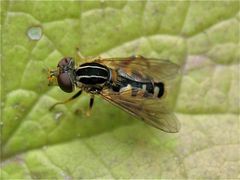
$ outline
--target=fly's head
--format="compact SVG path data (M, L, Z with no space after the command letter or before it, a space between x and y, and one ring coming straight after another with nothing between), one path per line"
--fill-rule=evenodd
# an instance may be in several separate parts
M58 85L63 91L68 93L73 92L74 88L75 88L74 79L74 72L75 64L74 60L70 57L64 57L64 58L60 60L57 66L57 69L55 70L49 70L48 81L49 79L49 85L56 85L56 82Z

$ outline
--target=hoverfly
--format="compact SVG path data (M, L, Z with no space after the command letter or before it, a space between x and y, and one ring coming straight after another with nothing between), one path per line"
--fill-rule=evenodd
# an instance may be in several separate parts
M51 108L52 109L58 104L63 104L81 95L83 90L91 95L89 106L90 111L94 102L94 95L99 95L107 101L117 106L147 123L152 126L166 132L178 132L180 127L179 123L175 115L169 110L166 100L168 91L167 86L168 81L173 79L178 72L179 66L166 60L146 58L142 56L131 56L133 57L121 58L100 58L90 59L90 62L86 62L77 66L73 58L69 57L65 57L58 62L57 70L50 71L48 79L50 84L56 79L60 88L65 92L69 93L74 91L75 87L79 88L78 92L68 100L54 104Z

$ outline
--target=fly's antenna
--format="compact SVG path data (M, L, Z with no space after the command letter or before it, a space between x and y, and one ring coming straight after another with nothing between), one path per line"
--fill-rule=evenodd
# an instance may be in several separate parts
M59 71L57 70L52 70L48 69L48 86L52 86L57 85L57 77L59 73Z

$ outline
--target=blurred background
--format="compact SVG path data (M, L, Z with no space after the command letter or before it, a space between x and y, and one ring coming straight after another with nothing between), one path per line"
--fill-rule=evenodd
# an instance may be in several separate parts
M177 2L161 1L103 1L1 1L1 165L0 175L4 179L67 179L90 178L175 178L239 178L240 171L239 166L240 149L239 142L239 77L239 18L239 1L200 2L192 1ZM73 102L57 107L53 112L49 112L49 108L53 103L67 99L71 95L63 92L57 87L49 87L47 78L48 68L53 69L61 58L65 56L76 57L76 47L85 56L120 57L139 55L169 60L182 66L182 73L179 77L174 97L175 111L178 118L181 123L181 131L176 134L168 134L152 128L99 98L96 99L91 116L87 117L85 113L88 106L89 95L85 94ZM78 114L74 113L79 108Z

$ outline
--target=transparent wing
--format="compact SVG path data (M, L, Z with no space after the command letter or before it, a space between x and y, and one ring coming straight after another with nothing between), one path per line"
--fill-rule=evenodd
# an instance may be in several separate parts
M152 126L166 132L173 133L178 132L180 128L180 126L179 122L176 117L169 109L164 101L164 99L158 99L154 98L150 99L142 98L144 97L129 96L130 90L120 93L116 93L110 92L112 91L107 89L102 91L101 95L104 99L113 104L119 107L129 113L135 116Z
M171 62L167 60L156 59L152 58L146 58L142 56L131 56L133 57L119 58L111 58L101 59L94 60L97 62L107 66L113 69L122 68L126 72L134 70L135 71L142 74L152 78L154 80L158 81L162 80L166 80L174 78L178 73L180 69L178 65Z

